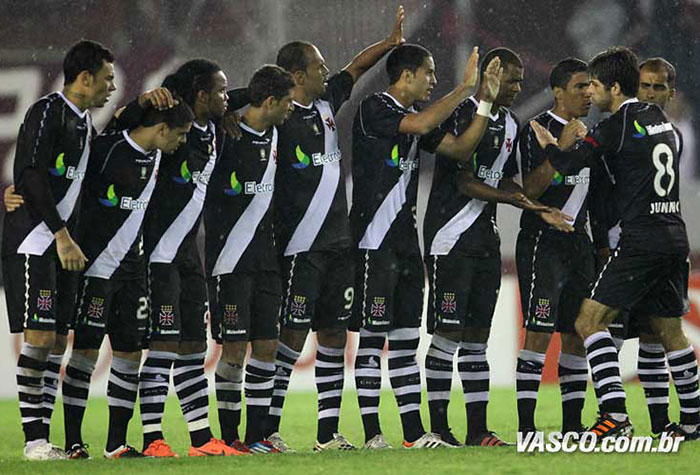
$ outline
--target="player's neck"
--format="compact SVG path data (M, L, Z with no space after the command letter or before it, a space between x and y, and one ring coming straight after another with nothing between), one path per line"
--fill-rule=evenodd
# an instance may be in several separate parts
M561 118L567 121L571 121L572 119L577 118L574 114L571 113L563 107L558 104L555 104L555 106L551 111L552 113Z
M626 101L633 98L628 96L622 95L618 95L620 96L613 96L611 104L611 112L615 113L625 101Z
M261 133L266 131L272 124L265 116L262 108L249 107L246 111L242 119L245 124L252 129L256 131Z
M314 101L315 97L305 91L299 86L295 86L292 90L291 95L292 99L297 103L301 104L302 106L307 107Z
M70 85L63 87L62 92L63 96L79 109L82 112L90 107L90 102L85 95L79 92L73 90Z
M388 88L387 93L389 94L405 108L408 109L415 104L416 100L411 94L401 88L398 84L399 83L395 83Z
M128 132L129 137L146 152L150 152L155 149L155 144L154 127L145 127L141 126L134 129Z
M200 126L205 128L208 124L209 118L208 114L199 103L195 103L194 111L195 118L195 122Z

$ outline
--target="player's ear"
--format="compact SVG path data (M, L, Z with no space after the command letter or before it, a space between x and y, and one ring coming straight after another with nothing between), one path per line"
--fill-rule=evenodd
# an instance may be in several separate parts
M404 69L401 74L401 79L410 84L413 80L415 77L415 73L413 72L409 69Z
M305 82L306 76L307 76L305 71L301 70L297 70L292 73L292 75L296 86L302 86Z
M675 88L671 88L669 92L668 100L669 102L674 99L676 91L676 89Z
M612 94L615 96L619 96L621 93L621 88L619 82L614 82L610 89Z
M263 107L267 109L271 109L275 106L277 101L276 100L273 96L268 96L263 102Z
M165 137L169 131L169 127L168 127L167 123L163 122L157 125L157 135Z
M196 94L195 103L199 102L203 104L207 104L209 100L209 93L204 90L200 90L196 92L198 93Z
M93 74L92 76L88 70L84 70L80 72L76 78L76 84L78 84L83 87L88 87L93 83L94 79Z
M556 101L560 101L562 98L564 90L561 87L555 86L552 90Z

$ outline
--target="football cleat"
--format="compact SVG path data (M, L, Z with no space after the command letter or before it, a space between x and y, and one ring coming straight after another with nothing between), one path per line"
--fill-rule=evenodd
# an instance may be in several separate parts
M508 443L502 440L498 435L491 431L488 431L475 437L469 438L465 441L465 445L470 446L482 446L486 447L505 446L512 446L513 444Z
M247 446L250 452L257 454L262 454L281 453L281 451L276 448L269 440L263 440L258 442L253 443Z
M24 448L24 460L35 461L60 460L66 459L67 457L66 453L61 449L45 441Z
M188 453L188 456L228 456L251 455L249 450L246 451L240 450L228 445L223 441L212 437L206 444L198 447L191 446Z
M266 438L267 441L273 444L273 445L279 452L284 453L295 453L296 451L288 446L284 440L279 432L275 432Z
M369 440L364 444L363 448L367 450L378 450L391 449L393 448L386 440L382 433L376 435Z
M88 444L84 444L76 443L71 446L71 448L66 451L67 459L88 459L90 458L88 450Z
M614 438L623 437L629 437L633 435L634 429L628 418L627 420L621 422L616 420L608 413L601 413L597 421L587 432L591 432L600 438L606 438L610 437Z
M116 449L112 451L104 450L104 458L109 459L132 458L140 458L145 456L133 447L128 445L121 445Z
M252 454L252 453L250 449L245 443L240 440L237 439L232 442L229 446L243 454Z
M437 432L437 434L444 443L448 446L452 448L460 448L465 446L456 439L452 433L450 428Z
M345 437L338 433L334 433L333 438L329 441L325 443L321 443L317 441L313 449L314 452L319 452L329 450L338 450L343 451L354 450L357 448L349 442Z
M426 432L419 438L413 442L403 441L402 445L404 449L422 449L426 448L430 449L442 447L451 447L444 441L443 441L439 435L431 432Z
M669 437L678 438L682 438L686 441L697 440L700 436L700 428L696 427L696 429L692 432L687 432L683 427L676 423L670 423L665 426L663 430L660 434L656 435L657 438Z
M149 446L143 451L143 455L147 457L179 457L163 439L157 439L149 444Z

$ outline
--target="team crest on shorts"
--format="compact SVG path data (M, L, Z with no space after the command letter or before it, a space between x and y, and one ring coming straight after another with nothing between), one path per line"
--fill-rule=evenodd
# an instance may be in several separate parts
M224 308L224 315L223 313L224 324L228 326L236 326L238 322L238 314L237 305L226 304Z
M294 295L291 303L290 310L291 315L298 317L303 317L306 313L306 297L304 296Z
M374 297L371 307L370 312L372 317L379 318L384 317L386 312L386 297Z
M87 317L94 319L102 319L104 310L104 299L99 297L93 297L88 307L87 312Z
M173 307L172 305L161 305L160 309L159 318L159 326L172 326L174 322Z
M49 311L52 306L52 292L49 290L40 290L39 295L37 299L37 306L38 310L43 311Z
M441 309L443 313L451 314L456 312L457 305L455 297L455 293L448 292L443 294L443 299L441 303Z
M549 299L545 298L540 298L536 307L535 312L536 317L543 320L548 318L550 315L550 311L551 309Z

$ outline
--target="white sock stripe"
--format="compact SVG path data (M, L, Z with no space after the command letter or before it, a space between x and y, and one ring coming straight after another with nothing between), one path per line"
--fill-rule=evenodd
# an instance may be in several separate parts
M668 373L665 367L664 368L646 369L638 369L637 371L638 375L667 375Z
M55 397L57 394L57 388L52 387L45 385L44 384L43 391L44 389L44 394L47 394Z
M696 383L698 382L698 376L696 373L693 377L689 378L674 378L674 384L677 386L681 386Z
M176 392L179 392L185 389L195 385L198 384L202 384L202 381L206 381L206 378L204 374L199 377L185 380L175 385Z
M327 418L332 418L339 417L340 408L328 408L330 409L326 409L318 411L318 418L319 420Z
M480 392L470 392L464 393L465 403L482 402L487 402L489 399L489 391L484 391Z
M484 371L470 372L460 371L459 374L461 380L463 381L488 380L490 377L490 371Z
M163 395L151 396L141 397L139 398L140 404L165 404L166 398L167 400L167 396L168 395L164 394Z
M315 362L315 366L319 368L337 369L341 369L345 366L344 362L328 362L320 360L317 359Z
M124 408L133 410L135 406L135 401L130 401L108 396L108 406L115 407L122 407Z
M44 370L38 370L31 368L18 366L16 369L16 374L20 376L33 378L37 379L41 379L44 375Z
M526 380L541 381L542 377L542 373L529 373L517 372L516 370L516 380Z
M453 371L449 371L445 370L446 371L430 369L425 369L425 374L426 378L435 379L451 379L452 377Z
M66 375L62 383L65 385L71 386L82 389L89 389L90 387L90 382L83 381L79 379L75 378L73 378L67 374Z
M390 341L411 340L415 340L420 338L420 328L396 328L388 331L388 337Z
M199 398L208 398L208 392L206 388L199 391L197 391L183 398L178 398L181 406L188 404L193 401Z
M691 346L681 350L678 350L666 353L666 356L669 361L672 359L679 357L684 356L691 353L694 353L693 347Z
M155 432L162 432L162 424L160 423L148 424L143 424L143 420L142 422L142 430L144 434Z
M287 389L274 389L273 392L273 396L284 397L285 397L287 393Z
M667 389L670 387L670 383L668 381L662 382L656 382L640 381L642 387L646 389Z
M678 393L677 391L677 397L680 399L695 399L700 398L700 390L697 390L691 393Z
M418 383L405 386L392 388L393 392L396 397L402 396L410 394L421 394L421 387Z
M666 366L666 361L665 356L663 356L659 358L650 358L638 356L638 362L641 363L655 363L661 365Z
M393 378L403 376L418 374L421 373L416 363L411 365L404 367L392 369L388 370L388 374L390 378Z
M73 368L82 372L88 374L92 375L95 367L96 361L90 359L80 354L73 352L69 360L67 369Z
M292 364L290 364L281 360L277 360L276 362L276 366L279 366L287 369L291 371L292 370L293 370L294 365Z
M387 334L386 332L373 332L368 330L364 328L361 328L359 333L361 338L364 337L372 337L377 338L382 337L386 338Z
M319 345L317 347L317 353L320 353L326 356L333 357L333 356L337 357L344 356L345 352L345 348L332 348Z
M479 362L487 362L486 356L485 353L484 354L468 355L460 355L458 358L458 363L467 363L472 362L470 363Z
M206 357L206 352L199 353L194 353L185 355L177 354L177 360L183 362L181 361L191 362L190 365L199 366L199 360L204 361Z
M560 352L559 357L559 365L569 369L576 370L588 370L588 364L587 360L585 356L580 356L567 353Z
M374 414L378 414L378 407L376 406L372 406L368 407L361 407L360 409L361 415Z
M140 363L140 360L132 360L124 358L116 357L112 357L111 369L119 373L129 375L138 375Z
M596 382L595 386L599 388L602 388L607 385L613 384L617 384L621 385L622 384L621 377L618 375L614 375L616 376L611 376L603 379L597 382Z
M359 397L379 397L381 391L382 390L378 388L376 389L372 389L360 388L356 390Z
M269 410L269 414L273 416L280 417L281 417L282 413L282 408L271 406Z
M42 387L31 387L22 385L18 385L18 393L26 394L36 396L41 396L42 394Z
M649 343L639 342L639 349L648 353L660 353L665 354L664 346L660 343Z
M600 363L592 367L592 372L597 373L611 368L616 369L617 369L619 373L619 363L616 361L612 361L610 362Z
M250 391L257 391L268 390L274 388L274 379L269 380L264 382L256 383L248 382L246 381L244 385L245 390Z
M68 396L63 395L63 404L66 405L81 407L85 408L87 404L87 399L77 398L75 398Z
M379 368L356 368L354 372L355 373L355 377L380 377L381 373L381 369Z
M147 359L150 358L175 361L174 360L178 357L177 353L164 351L153 350L149 350L147 355Z
M443 352L449 354L453 355L457 350L459 346L459 343L443 337L434 333L431 340L431 345Z
M219 409L235 411L240 411L242 407L242 403L240 402L222 401L217 401L217 408ZM271 406L271 414L273 408Z
M536 391L517 391L516 395L518 400L525 399L531 399L536 400L538 396L538 392Z
M184 417L188 424L199 419L203 417L206 419L208 412L208 405L206 405L189 411L183 414ZM207 423L208 426L208 420Z
M215 387L217 391L241 391L242 387L242 382L216 382Z
M320 392L318 395L318 401L322 400L340 397L342 397L342 394L343 390L341 389L337 389L335 390L331 390ZM359 396L359 391L358 394Z
M407 404L399 407L399 414L404 414L410 412L415 412L420 411L420 404L413 403L411 404Z
M136 393L138 390L138 383L132 383L124 380L120 378L114 373L110 372L109 379L108 377L108 382L117 386L125 390Z
M669 397L665 396L667 397L650 397L646 398L647 405L648 404L669 404Z
M383 351L382 349L372 348L359 348L357 351L356 356L359 357L372 356L381 357Z
M461 342L459 345L460 349L464 349L464 350L473 352L476 351L485 353L488 347L487 343L479 343L465 342Z
M608 331L600 331L595 333L594 333L584 340L584 345L586 349L594 343L602 339L613 339Z
M401 350L389 350L388 355L388 359L390 360L398 358L412 357L415 358L417 351L416 349L405 349Z
M603 402L610 399L626 399L626 397L624 391L615 391L607 393L605 395L601 396L600 401Z
M697 368L697 360L696 362L695 360L688 363L680 365L669 365L670 367L671 372L675 372L682 371L693 368Z
M454 358L454 353L452 354L445 352L438 348L431 346L425 355L443 361L447 361L452 362Z
M529 350L521 349L519 354L519 358L524 361L536 362L537 363L544 364L546 355L544 353L540 353L533 351Z
M604 347L594 351L589 354L588 355L588 361L592 361L591 360L604 354L617 354L617 351L615 347Z
M189 433L190 432L192 432L204 429L209 427L209 422L207 418L203 418L198 420L189 422L187 424Z
M450 400L451 392L449 391L428 391L428 401L440 400L444 400L448 401Z
M315 380L316 384L322 384L335 382L344 380L344 374L338 374L340 375L323 376L319 377L319 376L315 377Z
M266 372L273 373L275 372L275 362L267 362L251 358L249 358L248 365L250 366Z
M571 400L578 399L585 399L585 395L586 395L585 391L576 391L561 395L561 399L563 403L564 402Z
M287 358L291 359L295 361L299 358L300 354L300 352L298 352L288 347L288 346L281 342L279 342L278 349L278 353L280 353L287 357Z
M681 407L680 410L681 413L696 413L700 412L700 407Z

